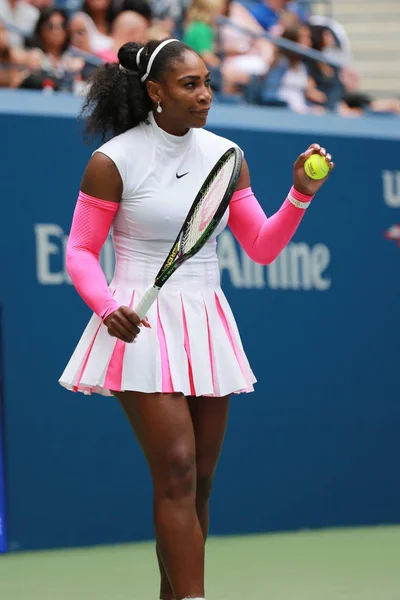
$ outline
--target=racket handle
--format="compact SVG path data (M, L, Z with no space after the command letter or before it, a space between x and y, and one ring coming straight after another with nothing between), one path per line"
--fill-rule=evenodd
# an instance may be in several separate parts
M149 287L137 305L133 310L134 310L141 320L145 317L147 312L152 305L156 299L158 295L160 290L161 289L154 285Z

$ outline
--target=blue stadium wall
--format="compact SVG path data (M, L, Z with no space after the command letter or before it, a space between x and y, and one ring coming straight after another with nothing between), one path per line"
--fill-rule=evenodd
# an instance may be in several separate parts
M350 120L297 116L278 111L215 107L208 127L243 146L251 171L253 189L269 215L278 209L291 185L293 160L313 141L327 146L337 162L336 171L315 199L291 244L271 267L259 267L245 257L228 230L220 236L219 249L224 288L234 310L251 363L258 380L255 394L233 398L229 426L212 498L211 534L232 534L400 522L400 482L398 466L400 451L400 397L399 392L400 320L400 120L385 118ZM143 457L116 400L95 396L87 397L62 390L57 381L91 313L73 290L65 270L64 251L81 175L93 148L81 142L81 125L76 121L79 100L65 96L48 98L29 93L0 93L1 169L0 302L3 308L4 379L8 533L10 550L75 546L152 539L151 484ZM102 259L106 274L112 273L112 252L106 246Z

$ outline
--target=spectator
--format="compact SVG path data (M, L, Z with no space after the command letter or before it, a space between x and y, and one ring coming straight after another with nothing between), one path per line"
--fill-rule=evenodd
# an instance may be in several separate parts
M217 29L217 20L219 16L226 16L239 25L253 32L262 33L262 29L259 25L241 4L227 0L194 0L188 11L183 39L188 45L192 47L199 53L210 68L214 90L222 91L227 95L241 95L245 86L249 83L252 75L265 75L272 53L272 45L266 40L244 33L230 25L224 25ZM243 22L246 14L249 20Z
M122 12L127 11L132 11L144 17L147 20L149 27L152 23L153 17L153 13L152 8L148 0L113 0L111 7L112 22L116 16Z
M96 28L99 33L105 36L110 36L111 24L116 15L113 8L112 0L85 0L81 10L89 15L93 21Z
M308 68L309 74L315 82L317 89L326 95L326 99L325 106L331 110L335 110L342 95L342 86L339 79L339 75L336 69L322 61L310 61ZM335 51L337 44L334 36L332 32L329 28L317 25L311 25L310 27L312 42L312 48L316 50L324 53L327 57L339 59L341 58Z
M286 10L287 11L296 13L301 21L307 21L307 14L299 7L297 2L291 2L287 0L260 0L254 3L248 8L253 16L263 28L266 32L279 25L279 22L282 11Z
M84 62L81 58L73 57L68 51L69 44L68 23L67 15L63 10L54 8L48 8L42 12L37 23L31 43L36 46L29 51L29 63L32 69L40 70L62 81L67 76L76 74L80 72L84 66Z
M98 56L106 62L118 62L118 51L126 42L135 42L143 45L147 43L149 39L149 25L147 19L141 15L133 11L124 11L115 18L112 27L111 37L113 42L112 48L97 53Z
M338 74L332 67L322 62L313 62L310 66L309 71L311 76L316 83L317 88L327 96L329 109L337 108L342 116L361 116L367 112L374 113L387 113L400 114L400 102L397 98L375 99L359 90L359 79L355 70L348 63L348 51L343 55L338 43L336 35L329 26L321 25L311 25L312 43L313 48L323 52L327 56L342 60L343 65Z
M0 21L4 22L5 25L13 25L21 30L21 34L14 32L8 31L8 40L11 47L24 47L24 37L31 35L34 28L39 17L39 11L33 6L32 6L23 0L0 0Z
M157 21L149 27L148 35L150 40L162 41L169 38L173 37L173 28L169 27L168 21Z
M90 17L85 13L78 11L72 15L69 21L69 27L70 47L94 56L96 55L96 42L97 36L95 27ZM81 78L82 82L86 82L94 72L97 66L96 61L86 60L85 64L81 72ZM78 77L75 81L74 91L79 94L86 91L85 87ZM97 62L100 64L100 60Z
M30 73L24 67L26 56L24 49L10 47L8 39L8 32L4 25L0 21L0 88L3 87L18 88Z
M356 117L361 116L367 113L374 114L389 114L397 116L400 116L400 100L396 98L374 98L362 92L357 92L347 93L345 92L342 97L339 107L339 112L342 116L351 117Z
M280 13L278 23L274 26L270 28L269 33L277 37L280 37L286 29L291 28L297 27L302 22L297 13L285 9Z
M90 17L85 13L78 11L72 15L69 21L69 28L70 46L87 53L95 53L95 45L92 40L90 34L93 29L91 31L91 25L94 25Z
M270 104L276 101L284 103L297 113L323 112L322 106L326 101L326 95L317 89L315 81L308 74L306 66L301 56L292 51L277 47L272 65L267 76L262 96L264 104ZM282 37L283 38L307 47L311 47L311 37L309 28L306 24L284 30Z
M219 31L220 44L224 55L223 72L226 90L229 94L238 91L238 87L247 85L252 77L261 77L266 75L273 56L274 45L264 37L254 37L251 33L262 35L265 31L248 10L241 2L228 0L224 13L234 25L223 25ZM246 33L239 29L235 28L235 24L250 32Z
M216 53L216 22L218 17L223 9L223 0L194 0L189 8L186 19L186 25L183 37L183 42L194 49L202 58L206 64L212 67L219 67L221 62Z
M311 27L318 26L323 30L328 30L332 36L329 40L326 37L325 51L339 60L345 67L349 67L353 61L350 40L343 26L339 23L331 18L316 14L309 17L308 22Z
M70 42L72 46L86 52L89 52L95 54L104 50L111 49L113 42L110 36L105 36L99 33L92 19L88 14L81 11L78 11L71 16L69 23Z
M177 23L181 23L182 18L187 1L177 0L167 0L167 2L154 0L150 4L148 0L113 0L112 7L115 16L121 12L129 10L139 14L146 18L151 31L149 29L149 39L156 40L162 40L172 37L176 37L180 38L179 31L177 31Z

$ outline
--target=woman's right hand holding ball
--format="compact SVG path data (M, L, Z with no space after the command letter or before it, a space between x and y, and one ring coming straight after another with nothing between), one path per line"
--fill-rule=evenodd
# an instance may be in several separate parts
M312 197L322 186L334 168L334 163L331 154L327 153L326 149L317 144L312 144L304 153L299 156L294 165L294 188L299 192Z

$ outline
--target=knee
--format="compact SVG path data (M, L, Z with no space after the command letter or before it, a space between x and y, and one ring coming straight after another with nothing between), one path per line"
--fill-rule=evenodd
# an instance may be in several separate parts
M162 482L161 487L163 496L175 501L194 495L196 480L196 472L195 457L193 453L183 448L176 448L165 458L161 474L161 478Z
M214 474L213 470L203 470L199 469L197 473L196 490L196 503L199 508L204 505L208 502L211 492Z

